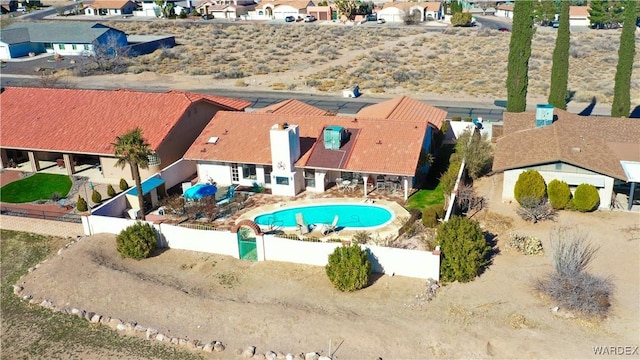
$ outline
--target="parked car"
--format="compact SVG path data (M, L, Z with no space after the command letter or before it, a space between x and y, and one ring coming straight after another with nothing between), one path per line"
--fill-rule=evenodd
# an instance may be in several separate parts
M286 16L284 20L286 21L284 22L295 22L296 20L297 19L293 16Z
M505 27L502 27L497 30L500 32L510 32L510 29Z
M552 27L555 28L559 28L559 21L553 21L551 24Z
M371 14L367 14L366 17L366 21L377 21L377 14L373 13Z
M313 15L307 15L306 17L305 15L304 22L313 22L317 20Z
M385 19L381 18L378 18L377 21L378 24L382 24L386 22Z
M212 14L203 14L202 17L203 20L209 20L214 19L214 15Z

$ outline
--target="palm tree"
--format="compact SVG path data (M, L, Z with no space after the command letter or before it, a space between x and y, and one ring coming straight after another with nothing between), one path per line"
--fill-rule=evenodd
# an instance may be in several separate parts
M117 136L113 144L116 156L118 160L114 166L118 166L123 169L127 164L130 166L137 190L137 194L141 215L141 220L145 220L143 192L141 182L139 168L148 169L149 157L153 152L149 149L149 145L142 136L142 130L137 128L121 136Z

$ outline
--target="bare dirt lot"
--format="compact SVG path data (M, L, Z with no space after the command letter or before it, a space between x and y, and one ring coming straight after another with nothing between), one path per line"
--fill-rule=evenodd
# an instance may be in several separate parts
M123 259L116 253L114 235L97 235L83 239L24 278L25 293L48 299L61 306L76 307L157 328L164 334L207 342L217 339L227 345L227 351L209 356L220 358L238 358L234 350L253 344L261 354L269 350L296 353L315 351L328 356L330 346L335 359L376 358L594 358L592 346L637 346L640 333L637 306L640 301L640 283L638 215L619 212L597 212L589 214L562 212L556 222L526 223L514 216L514 206L496 201L501 179L483 178L476 185L480 193L489 199L488 213L477 214L486 230L498 235L499 254L486 272L472 283L454 283L440 288L434 301L425 302L416 296L424 293L424 280L386 276L375 278L370 287L347 295L334 290L321 267L274 262L248 262L222 256L175 250L166 250L149 259L138 261ZM558 223L575 226L587 232L600 250L590 270L595 274L612 277L616 290L611 315L603 321L560 318L549 311L555 304L531 291L532 280L552 270L549 256L525 256L505 250L504 241L508 231L540 237L548 250L548 231Z

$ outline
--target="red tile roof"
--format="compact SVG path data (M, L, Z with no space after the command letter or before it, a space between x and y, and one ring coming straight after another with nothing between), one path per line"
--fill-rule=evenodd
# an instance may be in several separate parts
M128 0L99 0L95 1L91 4L87 6L88 8L99 9L121 9L128 3L134 1Z
M177 123L181 116L195 103L201 101L210 102L229 110L242 110L251 104L247 101L216 96L174 91L159 93L153 93L124 90L107 91L101 90L58 89L5 87L0 96L2 108L0 117L2 129L0 136L0 146L4 148L98 154L113 154L113 148L111 144L117 136L137 127L141 127L145 138L153 150L157 149Z
M590 16L589 12L590 8L589 6L570 6L569 13L570 17L588 17Z
M255 112L262 113L284 114L295 115L327 115L328 111L309 105L301 101L293 99L289 99L260 109Z
M640 123L639 119L623 118L583 117L555 108L556 121L550 126L535 128L535 112L513 113L504 113L504 136L498 139L494 154L493 171L501 171L561 161L619 179L627 179L620 161L640 161Z
M213 119L183 157L189 160L231 162L261 164L271 164L270 138L269 131L273 125L285 122L300 127L301 158L295 164L299 167L306 166L312 151L312 147L326 126L335 125L359 130L354 140L351 154L342 168L349 171L414 176L427 127L427 122L393 121L382 119L356 119L352 117L334 116L315 116L233 112L221 111ZM207 142L212 137L220 137L215 144Z
M417 121L428 122L438 129L440 129L447 115L446 111L409 97L405 96L399 97L376 104L368 106L360 110L356 115L359 118L366 118L385 119L405 121Z

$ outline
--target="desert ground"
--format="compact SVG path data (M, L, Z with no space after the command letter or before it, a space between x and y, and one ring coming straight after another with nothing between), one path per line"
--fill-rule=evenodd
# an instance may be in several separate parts
M143 22L107 22L107 24L133 35L175 35L178 47L160 49L150 54L123 60L117 74L99 75L79 69L57 73L69 83L95 87L135 87L146 86L150 89L179 89L183 90L233 88L339 95L342 89L359 85L365 96L382 97L409 95L421 99L457 99L482 100L492 104L495 99L506 99L507 58L510 34L482 28L447 28L444 32L427 30L422 26L351 26L333 23L258 24L245 22L238 24L209 24L187 20ZM596 103L612 103L620 30L586 30L571 34L569 89L572 102L588 103L595 99ZM539 26L533 40L530 64L528 96L531 104L543 101L548 95L556 30ZM631 108L640 105L640 83L635 76L631 84ZM636 52L634 72L640 71L640 53ZM635 45L640 48L640 38Z
M527 223L515 216L515 205L499 202L500 177L489 177L476 182L477 191L489 200L487 208L475 216L488 232L497 235L499 252L489 269L471 283L454 283L441 287L432 301L424 301L425 285L424 280L393 276L376 276L369 287L353 293L339 293L328 281L323 268L276 262L249 262L223 256L167 249L144 261L124 260L116 253L114 235L100 234L82 239L23 278L24 293L49 300L61 307L76 307L154 328L169 336L199 340L204 343L214 340L224 342L227 351L203 355L212 358L239 358L235 350L253 345L259 352L304 353L314 351L337 359L374 358L594 358L592 346L637 346L640 333L637 305L640 301L640 233L637 214L603 211L588 214L562 212L555 222ZM569 225L588 232L589 237L600 249L590 271L600 276L611 277L616 287L611 314L605 319L566 318L549 310L557 304L531 290L534 280L552 270L548 236L552 228L558 224ZM544 256L526 256L508 250L504 245L509 232L540 237L547 251Z

